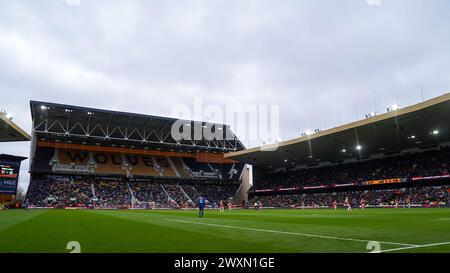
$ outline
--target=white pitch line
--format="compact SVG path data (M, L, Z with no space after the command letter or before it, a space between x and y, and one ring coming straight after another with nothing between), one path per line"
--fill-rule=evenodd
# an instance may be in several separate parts
M359 239L340 237L330 236L311 234L292 232L272 230L261 229L244 227L225 225L206 223L187 221L175 219L166 219L164 220L183 223L196 224L217 227L226 228L230 228L244 230L256 231L261 232L272 233L292 235L307 237L312 237L317 238L348 241L363 242L367 243L375 240L369 240ZM379 243L384 244L397 245L411 247L416 247L420 245L409 244L394 242L388 242L378 241Z
M442 243L437 243L422 245L412 246L399 248L383 250L382 250L377 253L391 252L403 250L413 249L418 248L424 248L436 246L445 245L449 245L450 243L450 242L440 242Z

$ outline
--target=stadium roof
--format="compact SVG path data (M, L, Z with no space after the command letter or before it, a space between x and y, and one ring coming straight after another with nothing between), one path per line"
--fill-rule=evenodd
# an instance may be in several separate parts
M14 123L11 119L7 117L4 113L0 112L0 142L24 141L28 141L32 138L28 134Z
M174 147L178 150L205 150L225 152L242 150L244 147L227 125L193 121L182 121L194 131L194 128L207 128L221 133L228 136L222 140L209 140L204 137L196 141L191 131L191 140L176 141L171 133L173 123L180 120L171 118L90 108L77 106L35 101L30 101L31 113L33 121L33 131L38 141L64 142L95 145L140 148L155 148L170 149Z
M309 135L278 143L278 146L268 145L225 154L226 157L256 166L267 170L279 168L306 165L312 166L324 162L338 162L352 158L365 158L371 155L383 153L387 154L409 149L428 147L450 141L450 94L443 95L421 103L392 111Z
M27 157L17 156L6 154L0 154L0 160L5 160L18 161L22 161L27 159Z

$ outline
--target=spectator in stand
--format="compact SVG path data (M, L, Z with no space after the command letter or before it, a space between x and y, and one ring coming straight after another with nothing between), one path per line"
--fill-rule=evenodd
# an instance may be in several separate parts
M319 207L333 207L335 202L337 206L343 207L347 195L352 207L359 207L361 200L364 200L365 207L376 206L395 206L396 202L401 207L410 207L411 205L428 206L436 206L440 204L450 204L449 187L438 186L430 187L419 187L395 189L373 190L348 192L326 193L322 193L303 195L287 195L265 196L255 197L250 201L253 203L260 201L264 202L266 206L283 208L294 207L316 208Z
M69 206L119 208L131 207L132 202L134 207L150 208L181 208L185 202L190 201L194 207L199 196L203 195L210 203L228 199L233 196L237 189L237 184L220 184L202 181L194 184L176 184L180 181L172 180L149 180L145 182L105 181L98 180L89 182L82 178L72 178L64 176L33 176L31 180L27 195L27 198L32 206L45 207L65 207ZM145 204L153 204L150 206Z
M256 182L255 189L271 189L325 185L336 184L359 183L371 180L375 180L397 178L404 178L409 179L420 176L435 176L448 175L450 170L450 147L443 147L437 150L426 151L421 153L407 153L402 155L364 161L360 161L353 163L341 164L317 168L309 168L269 174L265 179Z

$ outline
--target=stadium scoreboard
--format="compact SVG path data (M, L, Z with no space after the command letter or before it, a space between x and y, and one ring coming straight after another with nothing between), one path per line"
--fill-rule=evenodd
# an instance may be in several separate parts
M15 195L17 191L18 177L19 172L20 168L20 160L19 162L11 161L0 161L0 194L2 194Z

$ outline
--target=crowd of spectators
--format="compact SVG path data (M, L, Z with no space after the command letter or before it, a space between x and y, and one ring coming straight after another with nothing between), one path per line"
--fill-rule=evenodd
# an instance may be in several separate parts
M200 194L197 189L194 185L183 185L182 187L185 192L189 195L194 203L200 196Z
M176 183L179 182L174 180L166 181L158 181L158 180L142 182L130 181L130 182L118 180L114 181L88 180L81 178L74 178L63 176L33 176L30 182L26 198L31 206L42 207L52 207L83 206L109 208L119 207L122 208L126 207L165 208L182 208L186 203L190 207L195 207L198 199L200 195L204 197L209 204L218 203L222 200L224 201L234 196L237 189L237 184L219 184L211 183L203 184L199 183L194 185L190 184Z
M31 181L26 198L29 201L34 201L31 203L35 206L43 207L50 206L62 206L75 205L80 203L84 204L91 200L93 196L90 187L90 182L75 180L65 177L58 176L50 177L43 176L41 177L37 177Z
M201 195L212 204L214 203L218 203L221 201L225 201L231 199L229 198L233 198L238 188L238 185L234 184L230 185L225 185L221 184L217 185L205 184L196 184L194 186L198 193Z
M306 208L325 207L332 207L335 202L339 207L343 207L347 198L352 207L359 207L363 201L367 206L396 206L403 207L411 205L433 206L446 205L450 204L449 187L438 186L430 187L419 187L395 189L372 190L345 192L306 194L290 195L263 196L255 197L248 204L254 204L256 200L261 202L264 207L302 207Z
M184 203L189 201L190 198L186 196L182 190L181 189L179 185L175 184L165 184L163 186L165 190L169 196L173 206L178 207L184 206L183 205Z
M140 182L89 180L82 177L35 175L31 179L26 198L30 205L39 207L60 206L126 207L130 207L137 203L153 203L152 207L163 208L176 208L183 207L187 202L191 207L196 206L196 202L201 195L206 199L208 204L213 204L228 200L235 195L238 185L233 183L216 183L209 181L192 181L188 183L181 180L155 180ZM286 187L309 186L362 182L370 180L401 178L409 179L419 176L437 176L449 174L450 160L450 148L446 147L435 150L389 157L324 167L293 170L282 173L274 173L267 175L265 180L256 182L256 189L270 189ZM249 204L260 201L263 207L328 207L336 203L341 207L344 203L347 198L352 205L357 208L363 199L367 205L376 206L384 206L412 204L428 205L449 204L449 194L446 187L422 187L344 192L256 197Z
M85 181L73 180L68 178L64 178L55 179L54 182L49 185L49 189L50 195L55 200L59 202L72 204L79 203L87 203L93 197L89 182Z
M161 184L157 183L139 182L129 182L135 198L135 205L142 207L148 207L151 202L155 207L160 208L166 208L171 206L170 201L167 195L164 191ZM140 203L146 204L145 206Z
M129 189L128 184L121 181L115 182L109 182L100 181L102 182L94 183L95 195L98 199L98 205L102 207L131 207L131 194Z
M411 179L412 177L423 176L433 176L448 175L450 170L450 147L443 147L437 150L432 150L419 153L408 153L396 156L392 156L379 159L375 159L343 164L312 168L307 168L267 174L265 178L256 182L255 189L271 189L285 187L293 187L312 186L336 184L358 183L373 180L399 178Z
M51 194L50 190L50 186L52 183L50 178L45 176L37 176L31 178L26 197L30 202L33 205L39 207L44 207L48 206L48 198Z

